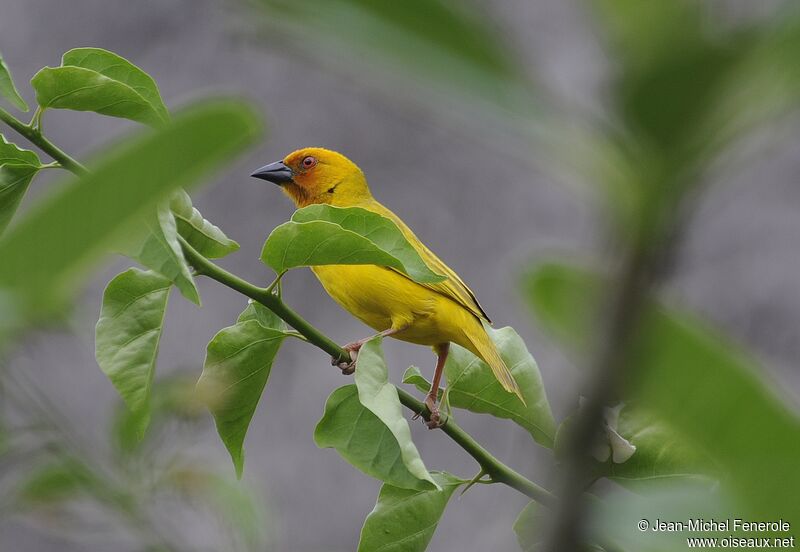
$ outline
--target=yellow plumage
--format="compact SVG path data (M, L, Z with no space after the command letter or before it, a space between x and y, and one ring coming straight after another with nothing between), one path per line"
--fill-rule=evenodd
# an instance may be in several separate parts
M292 172L279 182L298 207L316 203L324 203L342 207L360 207L392 219L431 269L448 278L440 283L422 284L393 269L371 265L333 265L312 267L313 271L329 295L346 310L374 329L401 340L434 347L440 355L440 365L447 353L447 344L455 343L469 350L487 363L504 388L522 398L520 391L512 375L483 326L489 320L473 294L460 277L423 244L399 217L372 197L363 174L357 166L341 154L321 148L305 148L288 155L281 164ZM434 383L437 388L441 368L438 364Z

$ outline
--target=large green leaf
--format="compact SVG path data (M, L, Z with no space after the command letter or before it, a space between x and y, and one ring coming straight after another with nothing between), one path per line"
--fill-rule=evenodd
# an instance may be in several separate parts
M400 448L401 460L411 474L424 483L434 483L421 458L412 440L409 424L403 414L403 408L396 389L389 381L387 368L381 347L382 337L374 337L362 345L359 351L354 378L361 404L371 412L389 429ZM416 483L410 488L421 489L430 488L430 485Z
M109 78L127 85L134 90L151 105L164 121L169 120L169 112L162 99L156 83L152 77L141 69L127 60L116 54L100 48L75 48L65 53L62 58L62 66L74 66L93 70Z
M24 100L20 95L14 83L9 69L1 54L0 56L0 97L3 97L20 110L26 113L29 109L28 106Z
M93 48L82 48L67 52L63 57L61 67L41 69L31 80L39 104L43 109L56 108L95 112L110 116L125 118L156 127L164 126L170 119L152 78L130 62L110 52Z
M400 445L390 429L374 414L360 402L356 385L352 384L335 389L326 402L324 415L315 429L314 438L317 446L335 448L344 459L362 472L394 486L408 489L427 490L434 488L434 484L413 474L404 463Z
M710 458L718 468L724 487L737 494L743 511L762 519L786 519L800 523L800 509L795 490L800 487L800 424L798 416L781 401L757 373L754 362L726 340L687 315L652 304L639 324L626 381L627 395L635 397L650 411L680 434L685 442ZM549 265L531 275L530 300L535 309L548 314L542 320L562 334L584 330L605 289L600 279L592 273L558 265ZM584 297L581 314L561 310L564 305L575 306L574 296ZM546 286L536 280L547 280Z
M25 218L8 230L0 241L0 286L15 295L20 305L18 311L32 317L51 311L63 303L65 292L78 282L90 262L120 242L119 238L139 226L142 219L175 188L194 184L214 168L229 161L259 135L259 116L250 106L230 101L216 101L196 105L175 116L171 124L162 131L140 135L109 155L86 176L73 183L54 187L54 192L33 208Z
M247 430L268 379L274 359L286 334L281 331L264 327L257 320L251 319L226 328L217 333L208 345L203 371L197 385L202 395L210 399L208 405L214 418L219 435L231 455L238 478L242 475L244 460L243 445Z
M172 197L170 201L170 208L175 218L178 232L194 249L207 258L218 258L223 257L239 249L239 244L229 238L217 227L204 218L198 210L194 208L190 197L185 191L179 190Z
M138 422L137 433L139 437L143 436L150 419L149 413L151 392L158 350L171 282L160 275L131 268L112 279L104 292L100 317L96 327L95 346L95 356L100 367L109 378Z
M487 364L465 349L452 344L445 366L447 385L446 393L451 406L481 413L486 413L511 420L528 430L536 441L544 446L551 447L555 436L555 424L537 365L522 339L510 326L496 330L486 325L486 330L494 342L502 358L513 374L525 400L525 405L514 395L505 391Z
M399 488L386 484L382 486L375 507L367 517L363 526L357 552L423 552L430 541L447 504L454 491L465 481L445 472L432 472L432 476L441 490L414 490Z
M200 297L189 266L185 259L179 240L175 217L166 205L160 205L157 209L155 215L148 218L145 222L147 233L144 238L134 245L123 248L124 253L149 268L166 277L175 284L185 297L196 304L200 305Z
M392 221L384 217L361 208L339 208L328 206L309 206L295 212L291 221L276 227L268 238L262 251L261 259L278 273L295 267L338 264L371 264L395 268L419 282L438 282L446 279L430 269Z

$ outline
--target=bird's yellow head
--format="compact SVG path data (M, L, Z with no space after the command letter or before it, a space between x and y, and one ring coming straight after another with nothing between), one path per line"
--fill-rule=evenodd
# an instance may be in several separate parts
M327 149L315 147L310 147L297 150L289 154L282 160L265 166L254 172L252 176L278 184L293 201L297 207L320 203L343 207L356 205L372 197L363 173L357 165L340 153Z

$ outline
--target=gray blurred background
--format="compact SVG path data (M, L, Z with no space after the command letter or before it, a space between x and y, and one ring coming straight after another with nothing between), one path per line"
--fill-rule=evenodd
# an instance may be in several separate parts
M34 100L26 82L42 65L58 66L62 52L78 46L98 46L118 53L153 74L170 109L206 93L243 94L263 108L269 123L269 138L194 195L197 207L243 247L220 264L252 281L266 283L271 274L257 259L266 234L289 217L293 207L273 186L247 177L251 170L302 146L321 145L345 153L363 168L375 196L396 212L469 283L496 324L517 327L537 359L557 420L576 405L578 375L572 363L537 329L518 292L519 270L557 250L598 256L599 230L591 195L567 177L554 177L547 163L515 135L489 134L416 101L410 89L389 90L338 68L360 62L343 58L335 67L303 53L284 37L256 37L247 5L217 0L3 0L0 9L0 47L28 101ZM797 403L800 379L795 363L800 356L800 185L800 127L795 123L769 129L750 138L718 163L710 190L699 209L666 291L679 303L696 310L757 356L793 403ZM248 434L244 484L257 492L267 504L270 551L354 551L363 517L372 509L380 484L345 464L333 450L317 450L311 437L328 393L347 382L318 350L288 341L281 351ZM117 394L94 362L92 337L104 284L127 263L115 262L87 283L68 328L30 334L18 347L9 365L39 382L88 448L102 454ZM480 2L491 25L503 30L533 74L575 110L596 110L608 67L590 18L578 2L558 0ZM511 524L526 500L505 486L478 486L449 506L429 550L516 550ZM173 293L159 359L159 374L185 370L199 375L207 342L217 330L232 323L244 305L241 296L201 278L202 310ZM488 417L459 413L460 424L502 459L547 487L549 456L518 427ZM308 270L290 274L283 282L286 302L341 344L369 334L370 330L339 309L326 295ZM88 113L49 112L43 122L52 140L80 158L134 125ZM12 517L0 519L0 551L108 551L111 538L87 538L76 545L48 531L46 519L36 524ZM471 477L478 469L472 460L449 440L417 423L411 427L427 466ZM202 432L186 453L231 475L233 469L208 415ZM435 357L425 348L389 341L385 349L394 381L412 363L431 373ZM708 2L725 17L758 17L778 3ZM209 527L170 511L175 523L197 523L185 528L200 547L214 539ZM53 181L51 175L35 184L33 194L44 194Z

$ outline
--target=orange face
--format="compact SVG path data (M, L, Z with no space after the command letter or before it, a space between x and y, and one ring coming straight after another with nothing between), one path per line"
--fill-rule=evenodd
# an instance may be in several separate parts
M355 205L363 200L371 197L366 181L362 172L354 163L344 156L336 152L322 148L311 147L300 149L291 153L280 162L265 166L252 175L280 185L286 194L300 207L316 203L323 203L341 206Z

